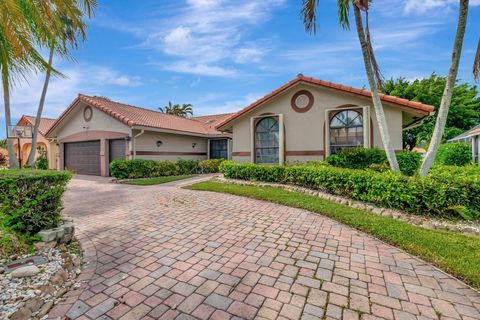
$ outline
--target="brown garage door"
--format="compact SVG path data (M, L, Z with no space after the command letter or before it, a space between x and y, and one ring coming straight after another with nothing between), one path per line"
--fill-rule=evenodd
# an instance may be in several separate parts
M109 162L112 162L113 160L120 159L125 159L125 152L126 148L125 139L112 139L114 140L109 140Z
M65 143L64 148L65 168L71 170L75 173L79 174L94 175L101 175L100 166L100 141L98 140L96 141L85 141L81 142Z

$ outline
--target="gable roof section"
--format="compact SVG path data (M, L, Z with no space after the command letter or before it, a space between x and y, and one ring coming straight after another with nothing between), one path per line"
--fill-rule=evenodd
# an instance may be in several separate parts
M40 121L39 127L39 131L44 137L48 131L55 122L56 121L55 119L47 118L41 118ZM27 122L29 125L34 126L36 117L33 116L23 115L22 116L17 123L17 125L23 121Z
M218 135L222 133L216 130L213 126L194 119L189 119L167 114L161 112L134 106L114 101L100 97L80 94L59 117L55 123L48 132L49 133L72 111L78 102L82 102L99 110L107 114L130 127L136 126L147 127L170 130L203 135L207 136Z
M216 129L223 127L244 114L255 109L272 98L284 92L299 83L303 83L315 85L334 90L344 93L371 98L371 91L356 88L335 83L304 76L300 73L296 78L292 80L246 107L236 113L235 113L220 123L216 125ZM388 95L380 94L380 99L384 102L395 104L404 107L416 110L418 112L429 114L433 112L434 108L433 106Z
M473 136L480 134L480 124L478 124L478 125L453 138L448 140L448 142L455 142L464 139L468 139Z

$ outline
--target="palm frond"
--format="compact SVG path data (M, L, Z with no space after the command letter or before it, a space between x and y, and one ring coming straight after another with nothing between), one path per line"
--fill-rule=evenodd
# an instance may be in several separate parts
M477 45L477 48L473 66L473 71L474 79L477 81L479 81L480 71L480 38Z
M343 29L349 30L350 28L349 18L350 10L350 0L338 0L337 2L338 16L340 24Z
M319 0L302 0L302 6L301 15L304 25L306 31L312 34L316 34L317 28L316 9L319 3Z

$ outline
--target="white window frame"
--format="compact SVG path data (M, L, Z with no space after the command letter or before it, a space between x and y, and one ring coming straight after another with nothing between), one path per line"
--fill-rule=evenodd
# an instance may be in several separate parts
M284 114L267 114L265 115L255 116L250 118L250 131L251 135L250 148L250 159L251 163L255 163L255 124L257 119L272 117L278 117L279 131L279 165L284 165L285 161L285 147L284 138L285 134L284 121Z
M370 122L370 106L353 106L349 107L328 109L325 110L325 158L331 154L330 137L330 113L347 110L354 110L362 109L363 129L363 148L370 148L371 146L370 131L371 133Z

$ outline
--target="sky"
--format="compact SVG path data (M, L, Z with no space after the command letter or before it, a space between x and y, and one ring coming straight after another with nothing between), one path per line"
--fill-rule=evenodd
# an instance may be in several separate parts
M88 21L88 40L72 53L75 59L64 61L55 56L54 65L67 78L52 78L47 94L44 116L55 118L81 93L107 97L114 100L155 110L171 102L193 104L194 115L234 112L244 107L302 73L307 76L362 88L367 84L360 48L351 16L353 30L344 30L339 26L335 0L321 0L318 13L319 29L315 35L306 33L300 16L301 0L145 0L132 2L128 0L99 0L94 18ZM403 77L409 80L428 76L433 72L446 76L449 67L458 14L458 0L383 0L373 2L370 13L370 28L377 59L385 79ZM22 114L35 115L45 75L40 73L29 76L28 81L17 83L12 90L11 105L15 124ZM461 81L473 83L471 68L480 32L480 0L470 0L470 10L459 74ZM0 115L0 138L5 136L3 103Z

